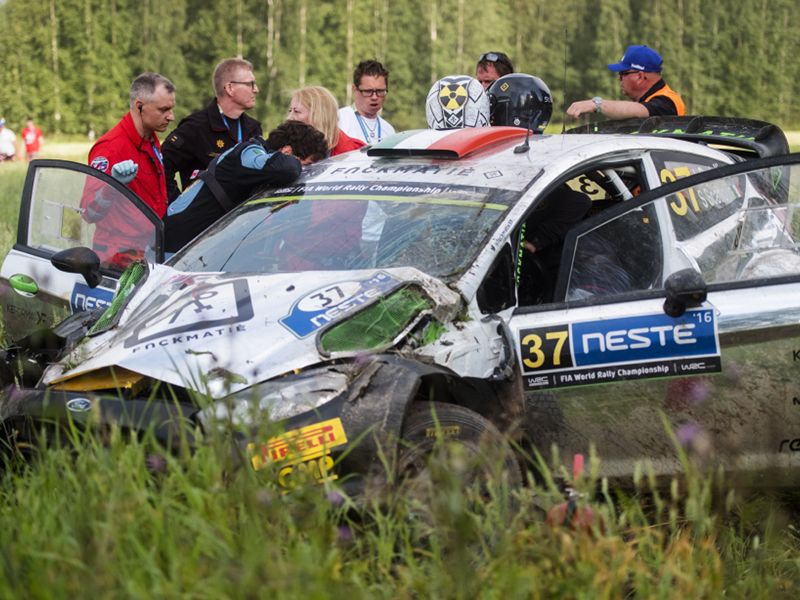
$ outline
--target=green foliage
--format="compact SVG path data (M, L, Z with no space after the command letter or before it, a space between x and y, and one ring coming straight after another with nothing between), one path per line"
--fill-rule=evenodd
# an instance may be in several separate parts
M587 474L577 481L581 514L591 509L595 517L575 529L545 522L543 509L561 500L554 486L536 484L514 491L501 478L474 483L463 448L440 441L424 471L413 482L383 488L357 500L349 498L331 482L325 487L303 483L287 492L277 487L277 464L257 472L245 467L232 469L224 439L209 439L194 453L165 454L146 437L141 441L127 439L113 428L102 439L73 430L66 435L71 448L40 448L32 466L4 470L0 476L0 527L5 538L0 566L0 598L142 597L489 598L647 598L788 597L800 580L800 539L785 504L761 499L716 501L714 491L721 481L689 470L687 479L656 491L646 471L628 495L617 493L613 501L605 483Z
M47 132L102 133L117 121L127 107L126 92L132 77L145 70L156 70L171 78L178 88L178 119L204 105L212 95L211 71L222 57L241 55L252 61L262 90L254 113L268 130L284 118L290 92L301 85L319 84L330 88L342 104L349 103L352 67L362 59L374 57L384 62L391 72L391 91L384 114L399 130L424 126L424 100L431 83L446 74L473 73L477 55L490 49L508 52L519 70L540 76L549 84L556 100L555 120L572 101L598 95L619 97L618 82L605 66L619 58L628 43L646 43L658 49L665 58L665 79L683 96L690 113L741 116L770 120L787 129L800 124L800 64L794 58L800 49L798 14L793 0L723 0L713 3L696 0L662 0L647 5L631 0L565 0L557 4L540 0L488 0L479 4L462 0L268 0L236 0L225 4L197 0L6 0L0 7L4 35L0 39L4 67L0 72L0 110L17 132L30 113Z

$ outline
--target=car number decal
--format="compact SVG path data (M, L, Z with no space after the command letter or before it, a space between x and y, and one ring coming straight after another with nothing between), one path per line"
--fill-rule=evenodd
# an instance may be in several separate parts
M296 301L287 316L280 319L280 323L299 338L304 338L325 325L349 313L373 299L389 292L402 283L387 273L379 272L367 279L351 281L338 282L313 291Z
M659 314L591 321L520 330L518 339L521 365L525 388L530 390L579 385L586 385L624 380L717 372L721 370L718 334L713 309L694 309L677 318Z

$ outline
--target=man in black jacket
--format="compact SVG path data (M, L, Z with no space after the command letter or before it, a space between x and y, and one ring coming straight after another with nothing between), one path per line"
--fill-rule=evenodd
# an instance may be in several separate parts
M182 119L176 129L168 135L162 146L163 157L167 183L167 195L170 202L190 185L200 172L206 169L210 161L226 150L243 141L262 135L262 128L258 121L246 115L245 111L254 107L256 96L259 90L254 77L252 63L239 58L229 58L221 61L214 70L213 85L216 97L208 106ZM180 175L181 183L179 187L175 180L176 172Z
M302 166L324 159L328 151L327 143L323 134L311 126L297 121L286 121L270 132L266 140L255 138L238 144L212 161L208 169L200 174L197 181L186 190L170 205L164 218L165 248L167 252L176 252L227 212L248 198L257 187L264 185L279 186L289 184L300 175Z

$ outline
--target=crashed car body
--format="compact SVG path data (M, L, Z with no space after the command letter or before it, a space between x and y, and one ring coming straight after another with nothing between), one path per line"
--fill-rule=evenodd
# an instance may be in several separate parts
M555 443L564 461L595 448L602 476L630 477L637 461L647 460L657 476L680 471L679 456L665 422L699 458L765 485L785 484L800 466L800 254L798 250L800 157L775 152L776 128L744 120L687 119L656 123L659 135L583 133L533 137L516 128L404 132L375 146L311 165L292 186L260 191L162 265L161 226L128 190L82 166L46 161L32 163L24 193L18 240L2 267L2 304L20 330L48 321L48 306L69 301L82 328L68 353L0 402L0 418L13 442L38 421L98 417L135 431L151 426L167 441L179 420L206 429L233 422L244 458L255 470L279 461L279 484L289 486L299 470L323 482L376 467L379 445L432 436L438 430L467 443L489 428L512 429L545 455ZM91 177L120 194L147 227L141 247L105 253L98 269L70 255L72 246L91 246L93 228L82 219L79 203ZM556 270L549 270L524 250L525 231L566 186L592 200L588 215L569 226ZM260 437L253 416L264 415L286 427L284 436ZM423 421L432 399L442 419ZM71 176L81 180L70 186L56 183ZM741 159L754 151L767 158Z

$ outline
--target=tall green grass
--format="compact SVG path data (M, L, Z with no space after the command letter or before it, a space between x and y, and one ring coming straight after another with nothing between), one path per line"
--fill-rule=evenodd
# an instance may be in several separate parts
M555 498L553 488L534 484L521 490L510 490L497 480L477 489L466 481L463 457L458 451L439 453L419 486L398 486L355 502L332 486L302 485L286 494L276 486L276 470L230 469L225 447L214 439L191 455L175 458L111 431L102 444L91 435L76 441L77 450L45 449L32 467L6 470L0 479L0 598L148 597L171 598L654 598L792 598L800 579L800 535L783 508L759 502L714 501L719 479L690 471L686 481L665 492L652 489L645 475L627 495L613 494L589 476L578 483L585 497L580 501L603 519L591 527L573 529L544 522L540 505Z

